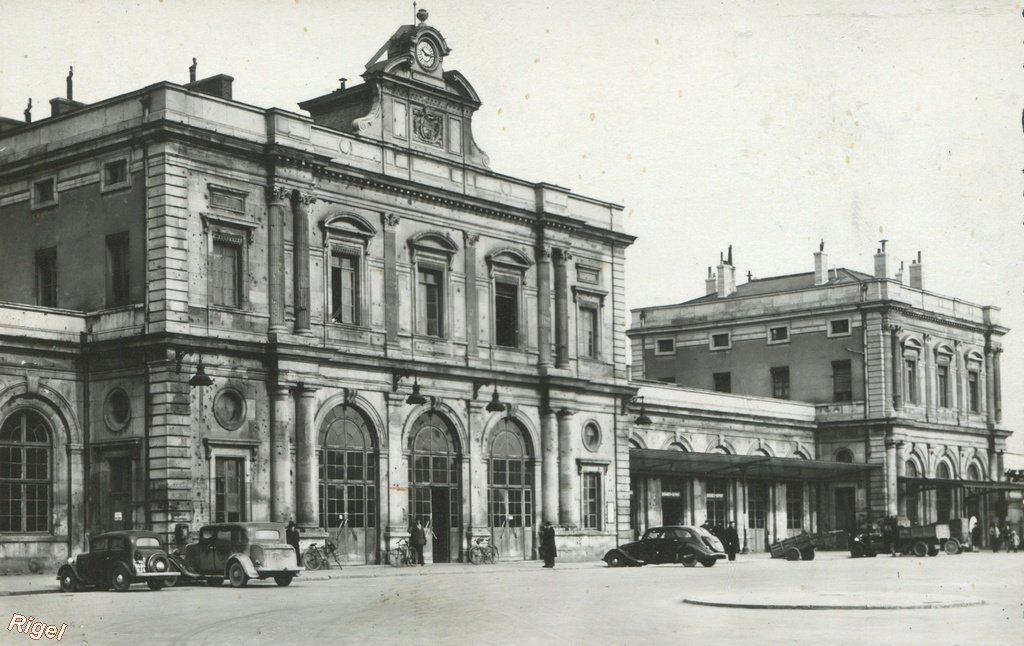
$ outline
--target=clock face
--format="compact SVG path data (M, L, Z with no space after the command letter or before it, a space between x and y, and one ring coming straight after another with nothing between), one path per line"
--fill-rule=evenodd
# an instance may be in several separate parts
M433 43L428 40L421 40L415 47L416 58L420 65L426 69L433 69L436 65L438 61L437 51Z

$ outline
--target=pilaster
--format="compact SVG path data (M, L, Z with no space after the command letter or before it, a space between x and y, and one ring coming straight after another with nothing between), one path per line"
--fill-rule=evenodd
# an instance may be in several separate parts
M294 490L291 472L291 437L294 424L294 405L288 386L279 385L271 387L271 445L270 450L271 466L271 520L275 522L287 522L294 519Z
M296 415L296 524L306 528L319 528L319 503L318 496L319 474L317 450L317 433L314 423L316 389L300 385L297 390Z
M556 412L558 432L559 492L559 510L560 524L577 529L580 525L581 504L580 493L580 478L577 472L576 457L573 433L574 426L573 421L574 412L564 408Z
M385 275L384 282L385 300L384 304L385 312L386 340L388 344L397 344L399 327L397 248L396 238L400 217L390 213L386 213L381 215L384 231L384 251Z
M285 259L284 238L286 215L292 190L276 183L267 189L269 205L268 212L269 225L268 236L268 266L269 334L275 335L287 332L285 321Z
M297 193L292 202L294 230L293 260L294 264L294 292L295 334L308 334L310 330L310 290L309 207L316 200L310 193Z
M559 438L555 411L550 409L542 409L541 414L541 447L542 451L541 462L541 481L542 503L541 513L543 520L556 524L560 521L559 506Z

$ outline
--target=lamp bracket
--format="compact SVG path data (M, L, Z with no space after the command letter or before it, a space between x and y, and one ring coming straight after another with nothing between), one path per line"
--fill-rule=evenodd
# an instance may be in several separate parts
M480 389L484 387L492 385L494 382L482 380L474 380L472 386L473 384L473 389L472 398L473 400L477 399Z
M180 349L175 351L176 371L180 373L182 364L185 357L195 353L191 350L182 350Z
M411 376L415 376L414 372L406 370L395 369L392 373L392 392L397 392L399 383L402 379Z
M643 404L644 398L643 396L622 396L621 414L626 415L629 410L629 406L632 404Z

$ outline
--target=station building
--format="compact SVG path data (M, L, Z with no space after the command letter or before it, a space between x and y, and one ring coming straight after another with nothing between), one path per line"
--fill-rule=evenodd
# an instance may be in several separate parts
M173 537L214 521L296 520L310 541L333 529L347 563L377 563L417 518L430 523L427 557L436 562L459 560L478 537L490 538L505 559L536 559L536 530L543 519L555 522L564 559L593 559L630 534L628 473L629 383L623 274L625 249L635 240L622 229L622 207L549 184L528 182L494 172L471 127L481 101L467 78L448 67L449 44L426 20L399 28L367 65L362 82L299 103L307 113L248 105L232 97L232 77L222 74L197 80L195 61L187 84L164 82L90 104L74 100L70 74L67 96L52 100L49 118L0 121L0 554L3 570L47 568L85 546L87 534L143 526Z
M659 521L680 513L690 521L733 522L749 535L751 549L800 532L854 531L887 516L899 516L904 523L924 524L973 515L986 525L1006 519L1006 493L1021 486L1005 482L1003 456L1010 431L1002 426L1000 356L1006 328L999 324L999 310L925 290L921 257L897 269L883 240L875 255L873 273L829 267L823 243L813 257L813 272L754 279L737 286L731 247L714 271L709 266L705 294L681 304L634 309L628 334L633 344L632 370L652 424L631 434L631 474L637 512Z

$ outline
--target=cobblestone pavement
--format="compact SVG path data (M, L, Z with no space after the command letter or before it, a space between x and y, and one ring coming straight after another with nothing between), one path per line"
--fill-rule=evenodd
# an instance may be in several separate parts
M895 644L1021 644L1024 633L1024 554L968 554L930 558L886 557L854 560L832 553L811 562L792 563L755 556L711 568L671 566L609 569L600 564L563 564L550 571L533 562L492 566L444 565L402 569L367 567L313 573L282 589L269 582L257 582L244 589L181 586L155 593L138 584L128 593L98 592L59 594L51 577L52 593L0 597L6 620L15 611L52 624L69 623L61 644L316 644L320 643L445 644L651 644L686 643ZM684 604L684 599L753 599L798 606L809 600L826 598L834 605L878 605L878 599L959 599L983 605L905 610L870 609L806 610L728 608ZM2 644L29 643L29 635L0 632ZM11 592L16 580L0 584L0 590Z

